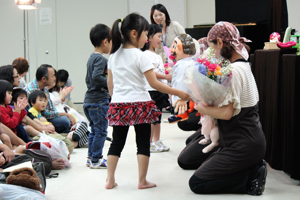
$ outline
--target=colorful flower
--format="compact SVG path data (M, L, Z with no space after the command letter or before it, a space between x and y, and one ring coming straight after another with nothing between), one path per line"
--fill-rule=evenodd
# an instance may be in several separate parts
M212 63L207 66L209 70L209 71L214 72L218 65L214 63Z
M176 57L171 54L170 54L169 58L174 61L175 59L176 61Z
M207 75L206 66L204 64L196 63L197 64L195 64L197 68L198 66L198 69L199 73L200 73L206 76Z

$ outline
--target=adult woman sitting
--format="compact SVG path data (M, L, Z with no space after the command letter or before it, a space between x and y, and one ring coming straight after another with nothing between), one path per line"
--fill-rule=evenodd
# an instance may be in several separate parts
M249 64L247 60L249 56L244 44L239 41L241 39L238 30L233 24L226 22L219 22L211 28L208 34L208 45L215 50L216 56L222 56L230 60L231 64L232 78L230 87L230 91L223 102L217 106L204 106L201 104L196 105L196 109L202 114L208 115L218 120L220 149L213 154L205 161L201 165L195 172L189 181L189 185L192 191L199 194L208 193L244 193L252 195L260 195L263 193L267 174L266 163L263 159L265 153L266 143L263 131L260 123L258 111L258 92L255 80Z
M161 48L159 48L155 49L156 53L160 53L164 52L163 47L164 46L166 46L170 48L173 42L173 41L177 35L185 33L185 31L183 27L176 21L171 20L167 10L162 4L157 4L152 6L150 15L151 23L160 25L162 29L162 43ZM167 61L168 59L165 55L164 57L164 61Z
M13 61L12 66L16 69L18 74L19 74L20 81L19 88L20 86L23 90L27 85L27 84L24 78L28 71L29 67L28 61L24 58L22 57L18 57L20 58L17 58Z

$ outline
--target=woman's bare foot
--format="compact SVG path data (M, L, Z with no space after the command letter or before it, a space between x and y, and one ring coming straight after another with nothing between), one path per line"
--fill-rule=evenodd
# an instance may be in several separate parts
M60 170L64 168L65 166L64 159L63 158L59 158L52 161L52 169L56 170Z
M105 189L106 188L107 189L111 189L117 186L118 184L114 182L112 182L106 181Z
M143 184L138 184L138 189L143 189L152 188L158 186L154 183L152 183L147 181Z

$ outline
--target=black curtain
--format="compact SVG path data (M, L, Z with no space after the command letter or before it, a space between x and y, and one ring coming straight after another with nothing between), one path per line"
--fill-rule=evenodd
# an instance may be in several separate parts
M277 32L281 34L281 35L283 39L284 33L285 31L288 26L288 16L287 5L286 0L271 0L270 3L270 15L271 13L270 20L270 32Z

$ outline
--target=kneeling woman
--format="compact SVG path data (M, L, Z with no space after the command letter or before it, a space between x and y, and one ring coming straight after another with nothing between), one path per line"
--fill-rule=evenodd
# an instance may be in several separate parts
M259 100L257 86L249 64L246 60L249 56L244 44L241 41L238 29L233 24L226 22L220 22L212 27L208 34L208 45L215 50L216 56L222 56L230 60L232 68L232 73L231 90L228 94L223 102L217 106L205 106L198 104L195 108L201 113L210 116L218 120L218 124L220 137L219 141L221 148L205 161L201 165L195 172L190 179L189 184L192 191L199 194L210 193L246 193L252 195L260 195L263 193L267 174L266 164L264 159L266 144L258 113L258 102Z

